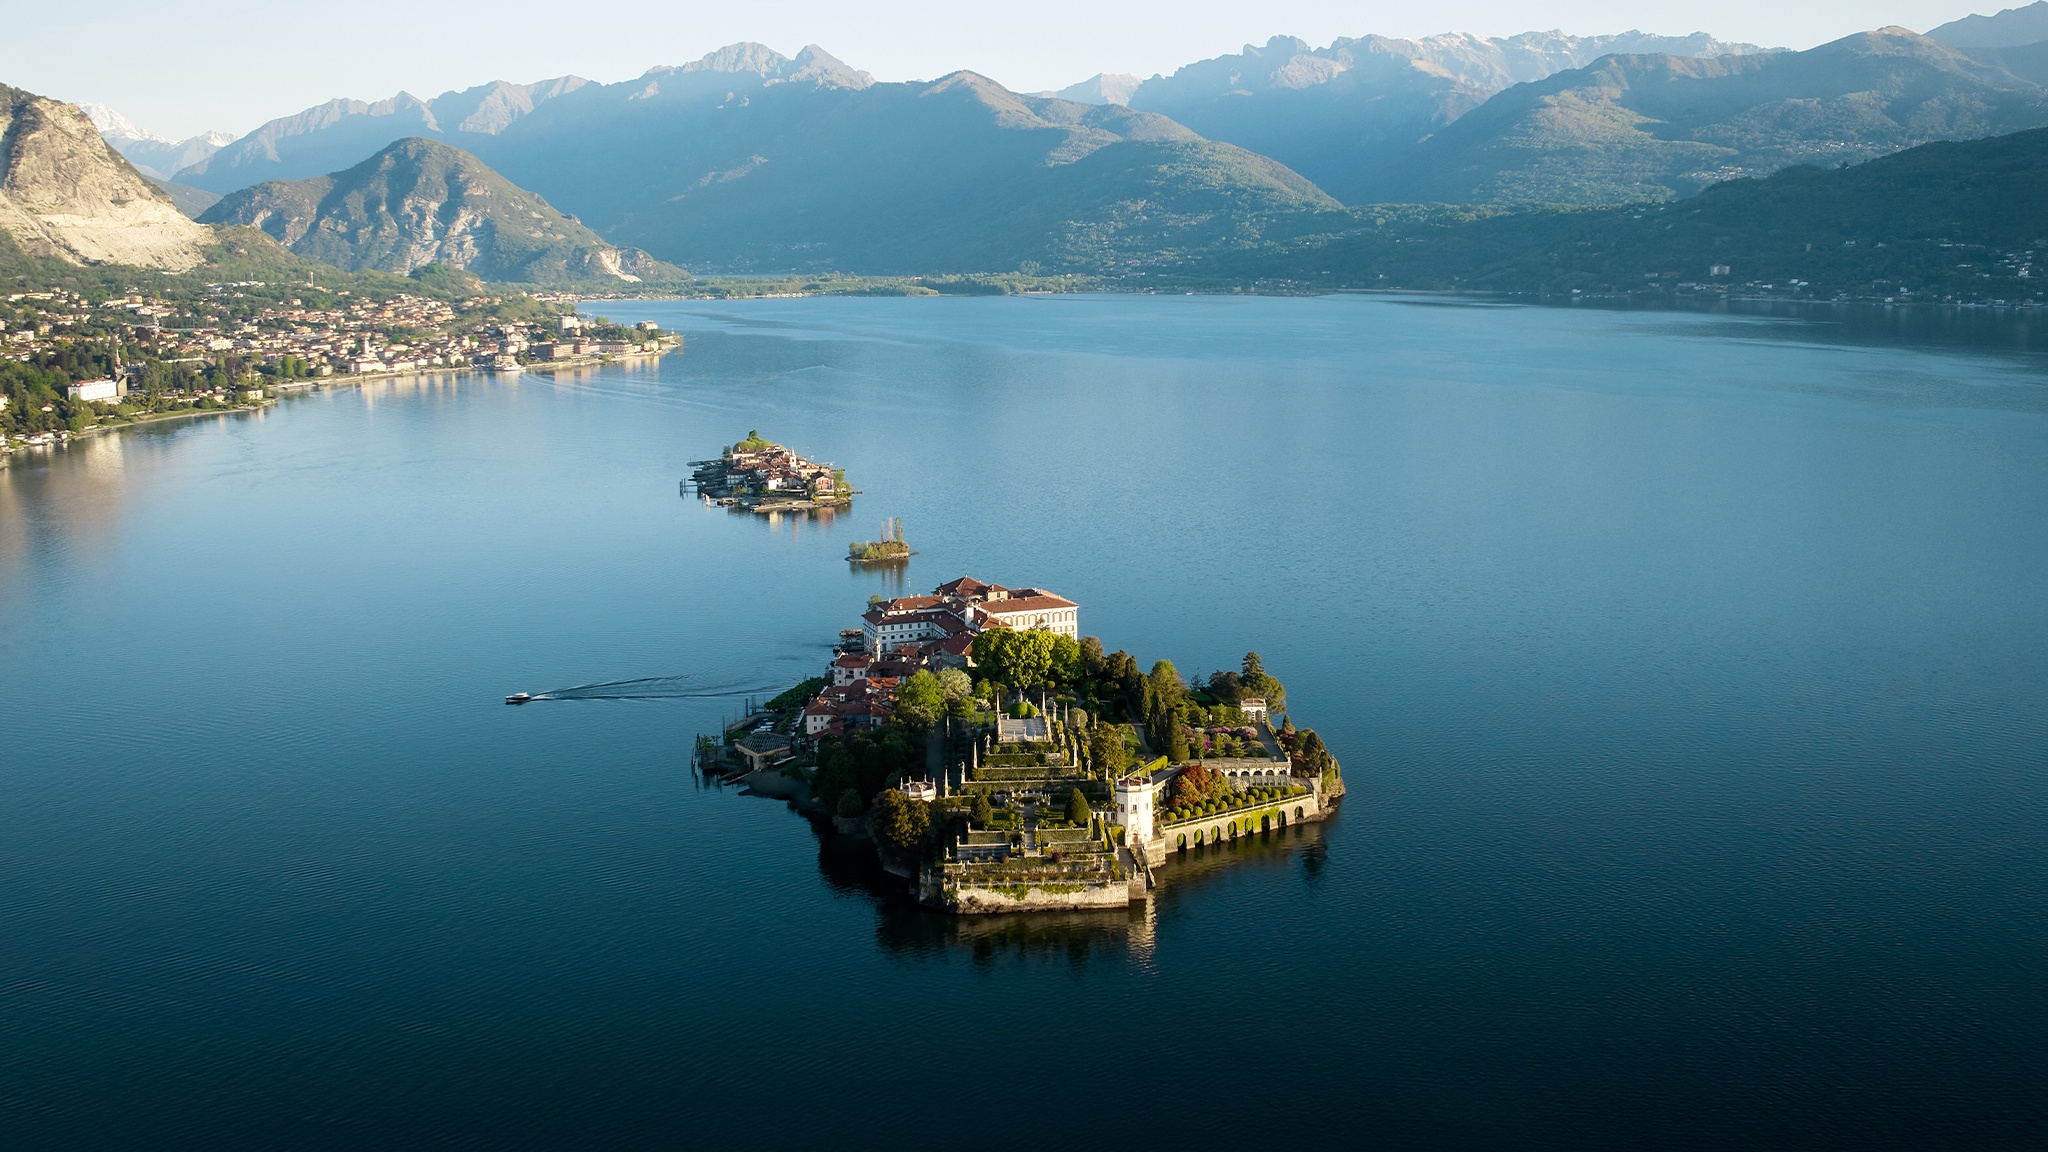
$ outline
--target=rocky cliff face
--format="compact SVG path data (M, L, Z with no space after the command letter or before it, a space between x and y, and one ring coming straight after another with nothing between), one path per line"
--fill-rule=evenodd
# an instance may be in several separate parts
M681 275L635 250L619 250L536 195L514 185L466 152L426 138L410 138L391 144L366 161L344 171L307 180L269 181L227 196L201 217L208 223L259 227L298 255L350 270L376 269L401 274L435 263L463 269L490 280L536 283L609 279L632 280Z
M80 264L130 264L180 272L203 261L202 246L214 242L213 230L192 221L107 144L82 109L0 85L0 227L29 255Z

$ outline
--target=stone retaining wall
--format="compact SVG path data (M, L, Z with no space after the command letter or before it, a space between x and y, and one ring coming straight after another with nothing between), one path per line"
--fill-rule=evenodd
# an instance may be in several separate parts
M1330 811L1319 787L1311 781L1309 793L1226 812L1160 826L1156 837L1146 845L1149 859L1155 866L1170 863L1179 849L1227 842L1270 830L1323 819Z

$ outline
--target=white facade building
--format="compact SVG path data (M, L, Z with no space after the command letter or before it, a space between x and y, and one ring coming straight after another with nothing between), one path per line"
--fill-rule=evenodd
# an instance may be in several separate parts
M1045 630L1079 640L1078 604L1040 589L1023 589L1000 599L994 599L974 605L971 612L977 627L1000 626L1016 631Z

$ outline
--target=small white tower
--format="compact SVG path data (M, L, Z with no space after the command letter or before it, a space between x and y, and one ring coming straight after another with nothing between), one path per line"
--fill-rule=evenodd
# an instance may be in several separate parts
M1154 818L1155 798L1159 787L1147 772L1118 779L1114 786L1114 797L1119 823L1126 829L1125 842L1132 845L1148 843L1155 838Z

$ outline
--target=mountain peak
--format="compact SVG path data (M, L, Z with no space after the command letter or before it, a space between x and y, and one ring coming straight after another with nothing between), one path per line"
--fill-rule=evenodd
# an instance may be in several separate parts
M766 76L780 76L791 60L773 49L756 42L738 42L718 49L691 63L680 66L674 71L687 72L752 73Z
M875 83L870 74L852 68L815 44L807 45L792 59L759 42L739 42L719 49L693 62L679 66L659 66L648 70L642 78L691 73L754 75L768 83L809 81L824 87L863 89Z
M792 81L812 80L829 87L864 89L874 84L871 74L851 67L816 44L804 46L791 62L795 66L785 78Z
M106 105L94 102L81 102L76 106L83 111L100 134L111 141L148 141L168 144L173 142L167 137L142 129L116 110Z
M1136 75L1123 73L1100 73L1088 79L1059 90L1041 94L1055 98L1096 105L1128 105L1134 93L1142 82Z
M227 196L203 214L205 222L258 227L297 254L351 270L374 268L403 275L433 263L473 271L486 279L538 283L569 280L640 279L636 271L666 271L634 251L617 249L534 193L518 187L470 153L434 139L415 136L394 141L369 158L345 170L303 181L268 181Z

